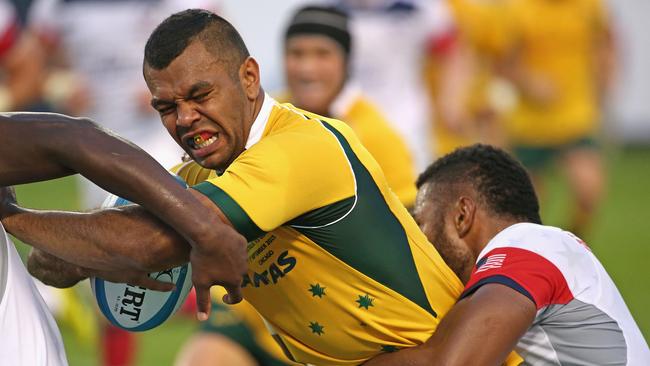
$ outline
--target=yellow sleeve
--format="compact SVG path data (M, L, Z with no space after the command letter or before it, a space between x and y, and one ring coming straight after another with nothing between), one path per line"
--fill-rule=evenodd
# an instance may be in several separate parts
M389 124L376 108L370 103L360 97L357 102L352 105L344 119L352 128L361 142L375 159L381 168L389 185L404 206L409 207L413 206L416 194L415 178L415 164L404 140Z
M311 211L354 196L355 191L354 180L350 166L340 145L334 136L317 121L305 121L306 128L295 132L291 131L266 137L239 156L221 176L210 179L193 187L214 201L239 232L250 241ZM318 216L319 220L335 219L336 212L330 212ZM316 225L321 222L311 222Z

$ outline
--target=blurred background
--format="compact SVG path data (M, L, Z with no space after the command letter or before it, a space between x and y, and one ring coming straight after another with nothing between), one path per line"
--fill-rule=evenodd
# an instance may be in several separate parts
M650 5L647 0L608 1L604 0L358 0L319 2L298 0L271 1L255 0L0 0L0 110L51 111L90 117L140 145L167 167L179 162L182 152L165 133L149 103L149 95L141 75L142 53L147 36L160 21L173 12L190 7L208 8L231 21L242 35L251 53L261 65L262 83L267 92L298 104L299 96L291 81L298 77L290 66L285 33L296 8L309 4L330 4L349 13L352 47L345 59L343 82L364 94L377 108L407 149L417 173L435 158L460 146L477 142L496 144L514 153L530 171L539 194L545 223L576 232L589 244L614 279L647 340L650 335L650 265L650 231L644 228L650 218L650 27L647 23ZM172 365L180 346L196 329L192 306L155 330L132 335L107 326L98 314L87 284L61 292L43 287L43 293L56 316L63 334L70 365ZM106 194L77 176L60 180L17 187L19 202L33 208L91 209L99 205ZM393 153L394 144L381 145L376 155ZM20 244L23 255L28 250Z

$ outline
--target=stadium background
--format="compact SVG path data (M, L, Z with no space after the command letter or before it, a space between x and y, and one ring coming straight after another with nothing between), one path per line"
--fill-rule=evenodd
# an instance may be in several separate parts
M650 102L650 39L647 35L648 26L645 18L650 12L650 3L645 0L611 1L610 6L615 21L621 56L619 83L608 110L604 147L609 171L607 197L591 229L584 238L603 263L619 288L646 338L650 338L650 264L650 231L646 227L649 218L650 195ZM223 11L240 30L252 53L260 62L265 85L271 90L281 90L284 78L281 65L282 29L293 8L304 1L298 0L284 1L280 4L259 0L222 1ZM139 335L138 365L169 365L182 343L197 325L192 317L180 315L154 330ZM81 209L78 184L73 178L66 178L55 181L17 187L20 202L29 207L67 209ZM546 224L562 226L567 220L563 205L569 193L557 169L551 169L544 175L548 183L548 200L543 202L543 217ZM60 323L70 365L99 365L99 351L94 338L79 338L66 323ZM91 301L88 289L82 288L81 292ZM21 6L26 6L28 1L18 1ZM21 245L21 253L27 249Z

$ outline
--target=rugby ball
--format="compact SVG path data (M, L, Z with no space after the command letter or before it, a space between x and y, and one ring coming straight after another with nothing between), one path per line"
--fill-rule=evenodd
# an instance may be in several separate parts
M114 283L97 278L91 278L90 281L93 292L101 312L113 325L129 331L145 331L160 325L181 307L192 287L191 277L191 265L187 264L159 272L150 273L149 276L159 281L174 283L177 287L171 292L159 292L128 284ZM107 198L102 207L115 207L130 204L128 200L112 195Z

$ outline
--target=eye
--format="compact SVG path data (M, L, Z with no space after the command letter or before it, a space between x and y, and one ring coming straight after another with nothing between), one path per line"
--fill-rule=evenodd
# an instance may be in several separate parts
M157 108L157 110L161 116L166 115L174 111L175 110L175 106L165 106L167 107L163 107Z
M210 93L209 92L205 92L207 93L204 93L194 96L192 99L198 102L201 102L206 100Z

